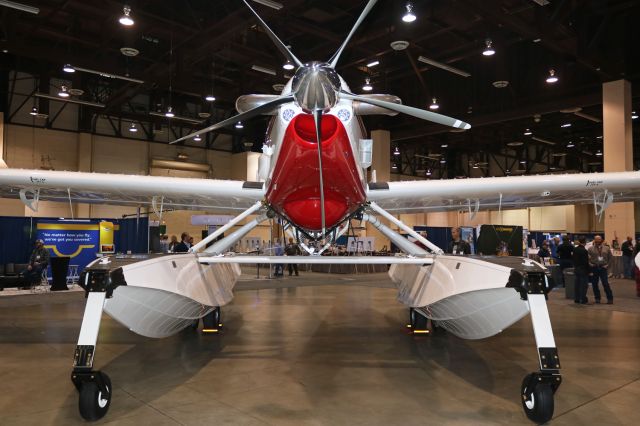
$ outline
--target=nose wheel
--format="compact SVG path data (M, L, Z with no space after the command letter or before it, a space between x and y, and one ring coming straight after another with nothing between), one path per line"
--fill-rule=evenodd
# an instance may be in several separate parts
M112 390L110 378L105 373L99 372L95 372L82 377L78 385L79 395L79 411L82 418L88 421L95 421L103 418L109 409L112 397Z
M553 417L554 409L554 391L551 385L545 382L543 376L537 373L531 373L524 378L521 389L522 403L523 408L526 415L530 420L536 423L541 424L548 422Z

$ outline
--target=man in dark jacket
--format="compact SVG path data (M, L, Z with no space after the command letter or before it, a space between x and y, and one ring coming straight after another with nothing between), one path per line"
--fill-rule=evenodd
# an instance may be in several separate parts
M295 244L293 238L289 238L289 244L285 248L285 254L288 256L293 256L300 255L300 250L297 244ZM288 263L288 268L289 276L292 276L293 271L295 271L295 275L299 277L298 266L297 264Z
M468 243L461 238L461 227L452 227L451 230L452 241L449 244L447 252L448 253L456 255L467 255L471 253L470 246Z
M48 249L44 248L44 244L43 240L39 239L35 243L35 247L31 255L27 269L24 274L25 277L30 284L38 283L41 279L42 275L42 271L48 267L50 256Z
M624 278L633 279L633 269L634 251L634 246L632 237L628 236L626 241L621 246L623 266Z
M583 236L578 239L579 244L573 250L572 255L572 259L574 267L575 278L574 301L576 303L587 304L588 302L587 294L588 284L588 277L590 268L589 263L589 255L587 249L585 248L586 240Z
M557 247L556 251L557 259L560 269L562 273L563 285L564 283L564 270L573 266L572 257L573 252L574 248L568 236L565 235L562 240L562 243Z
M174 251L176 253L184 253L188 252L190 248L189 239L190 237L188 233L184 232L181 235L181 242L175 246Z

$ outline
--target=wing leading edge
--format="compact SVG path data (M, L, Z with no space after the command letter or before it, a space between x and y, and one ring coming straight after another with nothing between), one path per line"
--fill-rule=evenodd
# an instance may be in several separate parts
M436 211L507 209L555 205L595 203L601 206L613 202L640 200L640 172L611 172L606 173L547 175L423 181L406 181L370 184L367 195L369 201L375 202L383 208L394 213L414 213Z
M264 198L264 191L261 184L248 183L240 181L182 178L96 173L11 169L0 169L0 198L19 198L21 191L32 197L37 193L40 200L49 201L68 202L70 197L73 202L130 206L162 205L166 209L196 209L229 212L244 210Z

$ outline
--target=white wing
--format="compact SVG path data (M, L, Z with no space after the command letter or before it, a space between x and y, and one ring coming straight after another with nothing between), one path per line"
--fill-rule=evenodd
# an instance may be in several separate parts
M226 212L245 210L264 197L264 191L261 184L238 181L144 176L96 173L11 169L0 169L0 198L18 198L22 190L30 198L37 192L40 200L69 202L69 192L73 202L139 206L151 205L154 201L159 207L161 203L163 208L212 210Z
M480 209L519 208L549 205L559 205L589 203L607 204L612 202L640 200L640 172L615 172L609 173L546 175L509 177L457 179L453 180L409 181L369 184L368 201L374 201L383 208L396 213L410 213L426 211L475 210L476 205Z

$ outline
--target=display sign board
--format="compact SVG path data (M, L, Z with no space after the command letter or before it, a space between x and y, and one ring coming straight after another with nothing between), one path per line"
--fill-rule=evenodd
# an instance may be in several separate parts
M79 266L79 270L82 270L85 266L96 258L96 254L100 243L100 224L88 222L56 221L58 222L39 222L37 225L37 238L43 239L45 248L49 249L51 256L56 257L70 257L70 264Z

